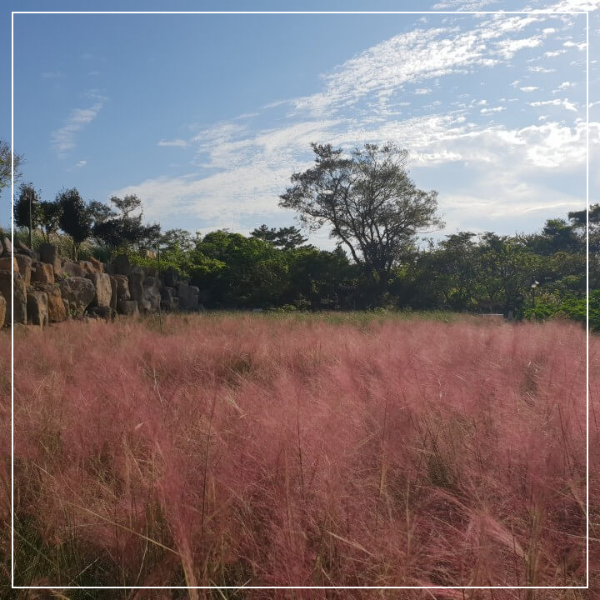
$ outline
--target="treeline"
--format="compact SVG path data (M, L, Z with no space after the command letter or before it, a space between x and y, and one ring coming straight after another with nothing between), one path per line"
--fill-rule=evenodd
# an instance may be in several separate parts
M120 253L127 253L137 264L173 270L201 290L201 303L207 308L230 309L341 310L392 307L402 309L500 313L517 318L546 318L560 313L585 321L586 279L586 210L547 220L538 233L511 236L463 231L448 235L438 243L424 240L421 234L444 227L437 211L437 192L419 190L407 173L408 152L388 143L382 146L367 144L350 152L314 143L315 166L291 176L291 185L280 197L280 206L297 211L301 223L312 230L327 225L337 246L332 252L312 247L297 227L270 228L263 224L246 236L220 229L203 236L178 229L162 231L158 224L144 224L142 202L136 195L110 198L110 204L84 200L76 189L62 190L53 201L44 200L32 184L21 184L14 208L15 223L35 246L36 239L53 240L76 259L86 252L105 262ZM600 204L589 210L591 316L594 326L600 329Z
M42 240L58 242L76 258L83 253L105 261L124 251L137 264L157 267L160 259L161 272L171 268L200 288L203 304L208 308L241 308L328 309L366 309L384 306L403 309L511 313L516 317L547 317L560 311L579 319L585 317L586 265L586 211L571 212L567 217L548 220L539 233L508 236L487 233L460 232L445 236L443 241L413 248L392 268L384 296L379 296L373 288L373 278L339 246L331 252L313 247L296 227L270 228L263 224L248 236L221 230L202 236L181 229L161 230L159 225L143 225L142 201L135 196L112 197L110 206L97 202L85 202L76 189L61 191L54 201L43 201L30 184L22 184L15 206L15 220L24 237L32 236L33 245ZM600 204L590 210L590 252L593 257L600 251ZM590 262L590 289L600 289L600 271L596 259Z

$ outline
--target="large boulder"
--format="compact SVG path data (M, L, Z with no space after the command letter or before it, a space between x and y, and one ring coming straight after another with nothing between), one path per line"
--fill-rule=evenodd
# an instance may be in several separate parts
M144 280L144 275L143 271L137 269L130 272L128 276L129 284L129 289L130 295L132 300L138 301L138 302L144 298L144 290L143 286Z
M157 311L160 309L161 299L161 288L162 286L160 280L156 277L151 276L145 278L143 285L144 286L143 293L143 299L150 303L151 311Z
M85 274L85 276L93 274L97 272L97 270L94 265L91 261L85 261L81 260L83 261L78 261L78 263L82 268Z
M150 302L146 300L142 299L142 300L137 301L139 312L144 315L149 314L152 310L152 306Z
M93 257L89 257L89 262L92 264L96 271L100 272L104 272L104 264L100 261Z
M117 280L111 275L109 275L110 282L111 286L111 298L110 307L112 311L116 311L117 307L117 297L118 293L117 286Z
M40 261L44 263L52 265L55 274L61 274L61 262L59 252L59 248L53 244L47 243L42 243L39 247Z
M101 306L110 307L112 296L112 288L110 276L104 273L96 272L88 276L88 279L92 282L95 288L95 295L92 304L95 306Z
M197 310L199 305L199 288L180 282L177 286L177 296L179 299L179 308L192 311Z
M116 282L116 295L117 301L126 301L130 300L129 284L127 276L121 275L111 275L110 278Z
M176 309L176 302L175 289L171 287L164 286L160 288L161 302L161 308L168 311L172 311Z
M6 317L6 314L7 304L6 300L2 294L0 294L0 329L4 326Z
M138 315L138 302L131 300L119 300L118 303L118 312L123 315L130 316L134 316Z
M6 301L6 320L10 322L11 310L14 310L14 323L27 324L27 288L23 277L18 273L14 273L14 297L11 290L11 272L4 270L0 272L0 292Z
M62 274L68 277L75 277L84 278L87 274L85 269L78 263L68 259L62 259L61 263L62 265Z
M46 293L40 290L30 288L27 293L27 304L28 324L37 325L43 327L47 325L49 321L48 302L48 297Z
M62 297L60 287L58 284L34 283L33 287L37 290L44 292L47 296L48 302L48 318L50 323L56 323L65 321L68 315Z
M113 265L115 274L122 275L129 275L130 269L130 263L129 259L127 255L119 255L113 259Z
M36 252L31 249L18 239L15 244L16 253L21 254L28 256L33 260L37 260L37 256Z
M3 251L2 255L5 256L14 254L13 253L13 247L11 241L8 237L5 236L2 241Z
M32 266L33 262L30 257L22 254L15 254L14 257L17 262L19 266L19 271L23 277L27 288L31 282L31 278Z
M54 271L52 265L47 263L39 262L34 262L32 271L31 276L31 281L34 283L43 283L54 284Z
M15 272L19 272L19 265L15 257L10 256L0 257L0 270L10 271L12 267Z
M69 314L75 317L82 317L86 309L94 299L96 291L94 285L90 280L83 277L72 277L61 280L60 285L61 295Z

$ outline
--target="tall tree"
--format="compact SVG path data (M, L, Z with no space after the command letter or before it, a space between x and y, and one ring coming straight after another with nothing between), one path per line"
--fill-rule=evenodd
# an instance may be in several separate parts
M61 208L59 223L61 229L70 236L73 242L73 254L74 260L78 260L80 245L92 235L92 214L76 187L71 189L61 191L57 196L56 200Z
M408 152L390 143L380 146L370 143L345 155L342 149L333 149L331 145L312 144L316 165L302 173L295 173L291 180L293 185L280 197L280 206L297 210L303 223L315 230L327 223L331 228L331 236L344 244L349 250L355 262L361 266L377 288L376 297L381 298L387 291L391 270L413 246L418 233L433 227L438 228L443 224L436 214L437 206L437 192L418 189L409 176L406 168Z
M96 219L93 230L93 235L114 250L119 249L127 250L133 246L142 247L154 247L158 241L160 234L160 226L156 224L152 225L144 225L142 221L143 217L142 200L135 195L128 195L122 198L115 196L111 197L110 201L116 210L112 210L106 205L96 202L95 213L101 217Z
M56 201L40 201L39 208L40 206L40 223L46 242L50 242L51 235L59 229L60 225L61 205Z
M14 217L16 225L28 229L29 239L29 246L32 247L32 241L33 230L38 227L40 220L40 196L39 191L35 190L32 183L22 183L19 189L19 195L14 205Z

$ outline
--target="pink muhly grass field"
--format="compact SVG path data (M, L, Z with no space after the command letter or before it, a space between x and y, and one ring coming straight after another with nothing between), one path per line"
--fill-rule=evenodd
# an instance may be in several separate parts
M20 585L96 585L461 586L585 586L585 331L572 323L496 325L472 319L446 323L426 320L297 318L256 315L168 317L162 334L153 322L122 321L115 324L68 322L43 331L15 332L15 584ZM8 521L10 506L10 337L3 334L1 361L3 403L2 478L6 492L0 508ZM597 417L600 342L590 339L590 459L593 471L600 445ZM534 598L522 590L481 592L404 590L402 598ZM598 539L598 480L591 479L592 536ZM600 570L597 539L591 543L591 571ZM5 572L10 573L10 538L2 538ZM567 591L548 592L535 598L581 598ZM123 597L152 597L134 593L123 591Z

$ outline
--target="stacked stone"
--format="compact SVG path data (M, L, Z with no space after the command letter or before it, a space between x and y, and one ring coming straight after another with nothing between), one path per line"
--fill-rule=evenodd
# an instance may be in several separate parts
M92 318L112 319L118 314L132 316L151 313L161 310L172 311L179 309L189 311L199 310L200 290L181 280L173 269L168 269L164 276L164 286L156 269L132 266L126 255L120 255L107 265L95 259L76 262L60 256L59 247L48 243L41 244L37 253L18 241L13 248L9 239L5 237L0 243L0 327L10 324L12 310L15 324L44 326L50 323L58 323L70 318L81 318L85 316ZM14 290L11 294L11 284Z

